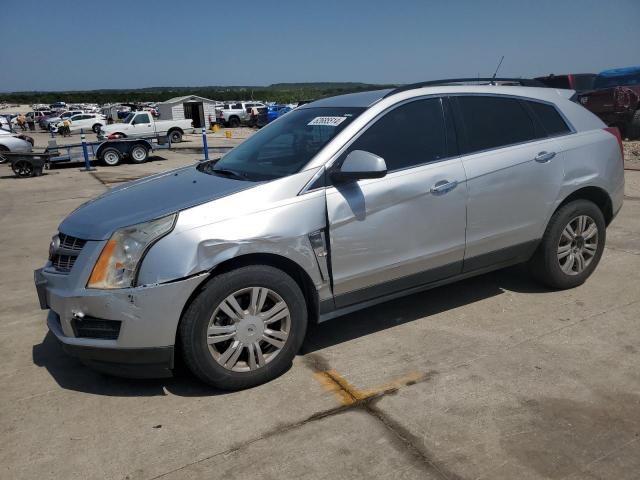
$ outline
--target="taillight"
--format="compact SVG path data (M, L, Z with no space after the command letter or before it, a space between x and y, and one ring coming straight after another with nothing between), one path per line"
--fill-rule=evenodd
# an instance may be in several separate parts
M624 163L624 149L622 141L622 139L620 131L617 127L607 127L603 129L616 137L620 150L622 160Z
M108 135L107 139L109 140L113 140L121 138L121 135L117 133L113 133L109 135Z

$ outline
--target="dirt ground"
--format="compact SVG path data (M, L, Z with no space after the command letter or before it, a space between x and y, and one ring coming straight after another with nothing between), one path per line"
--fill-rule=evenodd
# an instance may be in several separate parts
M625 163L633 167L640 168L640 141L623 141Z

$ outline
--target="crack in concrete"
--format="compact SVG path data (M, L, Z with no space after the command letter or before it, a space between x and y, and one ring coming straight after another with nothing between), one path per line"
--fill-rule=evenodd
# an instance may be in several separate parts
M313 371L315 376L326 389L335 393L342 392L340 398L344 399L339 406L315 413L301 421L277 427L260 436L228 449L205 457L152 477L148 480L156 480L194 465L210 460L219 456L228 455L243 449L255 443L290 431L312 422L318 421L331 416L338 415L351 410L358 409L372 416L382 423L389 430L407 447L413 458L418 458L423 465L432 473L436 473L444 480L461 480L460 477L445 474L422 451L419 447L407 444L408 434L400 432L400 425L395 432L391 426L396 424L390 420L382 421L383 414L376 409L376 414L369 406L370 402L378 399L385 395L393 394L403 386L409 386L431 378L439 372L431 371L416 378L416 374L411 374L373 389L359 390L350 385L344 378L331 368L327 361L320 354L309 354L304 359L305 365Z
M438 463L428 451L420 446L421 440L399 423L389 418L381 409L377 408L376 404L381 397L375 397L363 404L362 408L368 413L382 423L407 449L409 453L425 465L429 471L436 474L446 480L464 480L463 478Z

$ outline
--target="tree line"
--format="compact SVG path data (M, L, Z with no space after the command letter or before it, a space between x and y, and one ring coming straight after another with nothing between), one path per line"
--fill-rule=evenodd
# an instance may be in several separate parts
M389 86L357 83L319 83L317 84L279 84L266 87L239 86L235 87L159 87L143 89L119 90L62 91L56 92L22 92L0 93L0 102L23 104L49 104L59 101L64 101L68 103L125 103L148 102L161 102L177 96L194 95L221 101L234 100L248 100L252 99L282 103L290 103L336 95L384 88Z

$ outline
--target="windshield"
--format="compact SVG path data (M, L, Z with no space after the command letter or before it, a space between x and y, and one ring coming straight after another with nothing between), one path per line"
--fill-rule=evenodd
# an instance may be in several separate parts
M305 165L332 139L360 114L365 108L330 107L324 108L318 107L292 111L258 132L224 156L211 168L205 169L206 173L215 174L216 170L223 170L248 180L258 181L276 179L296 173Z
M609 88L619 86L623 86L640 85L640 72L626 75L612 76L613 77L602 76L598 75L595 79L594 84L594 88L597 89Z
M123 123L131 123L132 120L135 115L135 112L131 112L124 118Z

